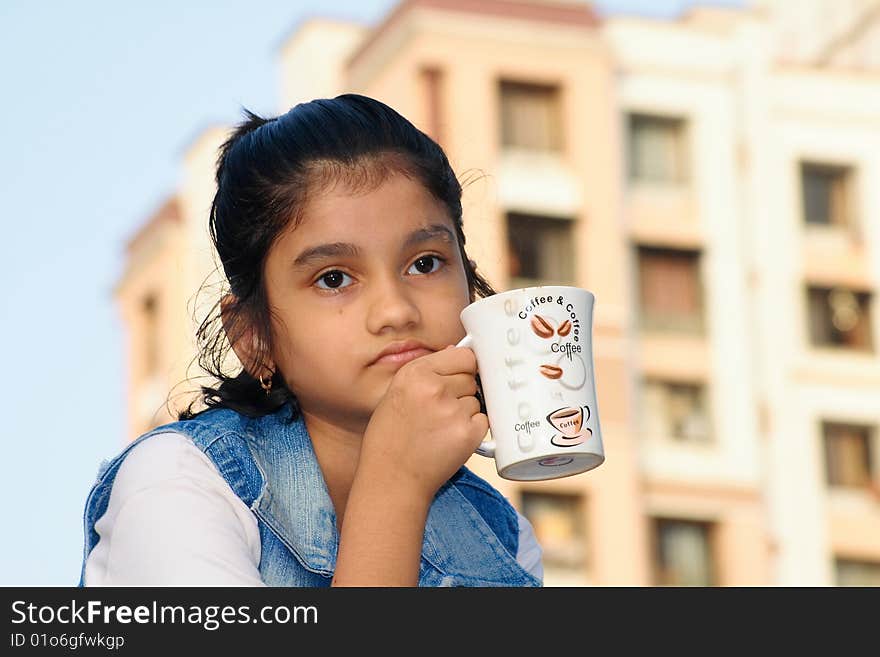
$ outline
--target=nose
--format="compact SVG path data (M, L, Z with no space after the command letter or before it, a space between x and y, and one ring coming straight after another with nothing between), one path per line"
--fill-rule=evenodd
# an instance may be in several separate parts
M420 322L421 316L420 311L412 296L412 291L407 289L406 282L388 277L378 284L374 286L367 318L367 329L374 334L402 332L415 326Z

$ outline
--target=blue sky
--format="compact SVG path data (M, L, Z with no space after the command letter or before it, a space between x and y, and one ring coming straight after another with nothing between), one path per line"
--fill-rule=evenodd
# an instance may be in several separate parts
M123 330L111 293L122 271L125 243L177 184L182 152L206 125L237 122L242 106L270 115L278 112L277 48L300 20L316 14L376 23L395 4L394 0L260 0L115 2L110 0L63 2L4 0L0 4L0 86L3 116L0 122L0 192L2 199L0 254L0 336L6 367L0 386L4 420L0 435L3 457L0 461L5 527L0 552L0 586L67 586L78 582L82 553L82 508L100 460L119 451L125 439L125 376ZM668 0L605 0L593 4L601 13L618 12L673 16L691 2ZM741 4L732 0L707 4Z

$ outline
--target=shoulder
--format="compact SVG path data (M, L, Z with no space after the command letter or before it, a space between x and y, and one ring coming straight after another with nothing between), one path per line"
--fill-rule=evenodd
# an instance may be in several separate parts
M152 441L156 436L170 432L179 435L178 446L186 445L184 452L176 451L170 446L155 448L163 465L162 475L168 477L184 468L189 476L210 472L217 473L243 502L252 505L262 493L265 485L264 463L259 459L262 455L283 449L277 442L292 433L289 429L282 426L296 422L289 407L284 407L277 412L259 417L250 417L228 408L213 408L186 419L158 427L144 436ZM149 462L149 454L142 459Z
M187 436L198 448L204 451L220 438L231 436L246 436L254 430L254 426L267 417L251 418L234 410L223 407L205 409L187 419L175 421L155 428L144 436L172 432Z
M84 563L83 578L84 585L188 585L235 584L259 585L260 579L257 569L261 548L257 522L247 506L236 497L214 465L187 436L172 432L158 432L144 437L131 447L116 473L105 509L99 510L93 526L97 542Z
M517 511L511 502L495 487L463 466L450 481L476 509L492 530L507 547L520 566L539 581L543 581L542 551L529 520Z
M453 484L464 494L470 499L487 503L500 504L508 506L510 502L498 490L487 481L474 473L463 465L449 481Z
M510 536L515 537L519 535L519 522L518 515L510 501L488 482L475 474L466 467L462 467L450 481L476 509L498 537Z
M209 458L185 435L170 430L151 435L134 446L129 452L121 464L114 485L120 495L133 494L141 490L161 485L175 479L213 480L221 476Z

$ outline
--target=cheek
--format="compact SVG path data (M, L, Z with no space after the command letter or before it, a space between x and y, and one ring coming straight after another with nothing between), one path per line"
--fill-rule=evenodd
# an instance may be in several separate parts
M308 377L308 372L330 368L337 369L352 352L354 337L347 313L342 310L334 310L331 314L319 316L313 315L293 330L286 332L279 343L280 362L284 363L291 373L304 373Z
M430 303L429 309L425 317L429 318L444 334L454 335L463 330L460 318L460 313L469 303L469 298L466 289L453 291L447 296L436 298Z
M466 272L459 262L455 262L452 266L454 271L450 271L446 282L442 287L445 289L436 291L437 296L442 296L443 300L451 300L462 308L473 301L473 296Z
M299 365L313 353L316 347L315 338L310 336L311 330L307 327L300 326L297 319L286 316L283 321L273 320L273 338L275 347L273 354L279 367L289 376L293 374L300 369ZM316 335L323 335L321 329L313 329Z
M326 371L328 364L336 360L332 355L332 351L326 342L312 339L306 339L301 335L295 335L278 349L278 359L277 364L283 374L288 387L295 395L300 395L311 389L316 384L326 385Z

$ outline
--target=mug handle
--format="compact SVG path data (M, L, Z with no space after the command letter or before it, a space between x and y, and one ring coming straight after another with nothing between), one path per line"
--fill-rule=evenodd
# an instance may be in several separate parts
M475 453L488 458L493 458L495 455L496 441L492 439L482 441L480 445L476 448ZM473 348L473 339L470 335L466 335L460 342L455 345L457 347L462 347Z

